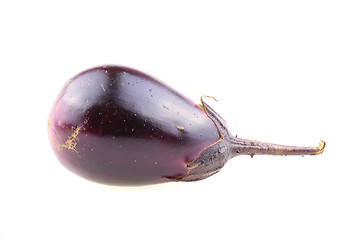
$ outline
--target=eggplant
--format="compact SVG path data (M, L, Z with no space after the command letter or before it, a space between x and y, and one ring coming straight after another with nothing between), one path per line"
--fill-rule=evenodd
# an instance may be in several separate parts
M56 156L63 166L72 172L91 181L108 185L135 186L177 181L196 181L204 179L220 171L229 159L239 155L306 155L314 155L322 153L326 144L322 140L318 147L307 147L287 146L262 142L235 137L230 132L225 120L210 107L204 100L205 96L201 97L199 106L181 94L146 74L137 70L122 66L111 65L92 68L82 72L66 82L54 103L48 119L48 134L51 146Z

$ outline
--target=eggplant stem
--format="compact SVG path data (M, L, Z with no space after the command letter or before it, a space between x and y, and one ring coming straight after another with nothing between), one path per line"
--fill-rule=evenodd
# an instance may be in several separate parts
M241 155L249 155L252 157L255 155L302 155L300 156L309 155L316 155L321 154L324 150L325 146L325 142L321 140L318 146L314 147L315 146L291 146L276 144L257 141L232 137L230 139L230 145L234 156Z
M167 178L172 181L196 181L204 179L220 171L221 168L226 164L228 160L238 155L249 155L252 157L255 155L316 155L322 153L325 147L325 142L321 140L318 147L310 147L290 146L268 143L234 137L229 130L226 121L204 101L205 97L214 99L212 96L203 95L200 100L202 108L207 115L214 123L217 128L219 135L219 140L204 149L197 158L187 163L188 172L181 176L173 178Z
M321 154L324 150L325 146L325 142L321 140L318 146L305 146L307 147L299 146L291 146L269 143L258 141L239 138L232 135L227 125L226 121L205 102L203 98L210 98L217 101L214 97L206 95L202 95L200 99L202 105L205 112L208 116L214 123L219 131L220 137L223 140L227 143L231 151L229 156L234 157L238 155L249 155L252 157L255 155L298 155L302 156L307 155L316 155Z

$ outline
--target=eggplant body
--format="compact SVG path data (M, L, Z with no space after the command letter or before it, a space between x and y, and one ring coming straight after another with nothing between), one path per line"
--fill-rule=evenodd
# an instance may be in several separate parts
M179 179L190 171L186 165L193 161L208 147L220 139L220 134L215 124L201 108L181 94L156 80L150 76L130 68L119 66L103 66L90 69L79 74L67 82L56 99L50 114L48 122L48 133L51 145L58 159L67 169L84 178L99 183L111 185L140 185L161 183L170 179Z

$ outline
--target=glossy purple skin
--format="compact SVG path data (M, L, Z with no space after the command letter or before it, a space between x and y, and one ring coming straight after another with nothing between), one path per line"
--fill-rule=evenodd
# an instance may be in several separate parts
M57 157L66 168L86 179L96 182L111 185L141 185L161 183L167 179L184 175L189 171L185 165L198 157L201 152L220 138L217 128L211 119L194 103L182 95L151 77L134 69L118 66L104 66L84 71L67 82L57 98L50 114L48 124L48 134L53 149Z

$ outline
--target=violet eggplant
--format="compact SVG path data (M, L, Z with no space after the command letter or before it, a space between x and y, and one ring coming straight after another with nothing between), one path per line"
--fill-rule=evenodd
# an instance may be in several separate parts
M48 125L48 134L51 145L58 159L67 169L88 180L109 185L143 185L160 183L172 181L195 181L204 179L218 172L230 158L240 155L306 155L315 155L323 152L325 144L322 140L318 147L301 147L280 145L238 138L231 134L225 121L201 98L201 105L196 104L181 94L156 80L150 76L134 69L120 66L103 66L87 70L75 76L67 82L56 99L49 116Z

